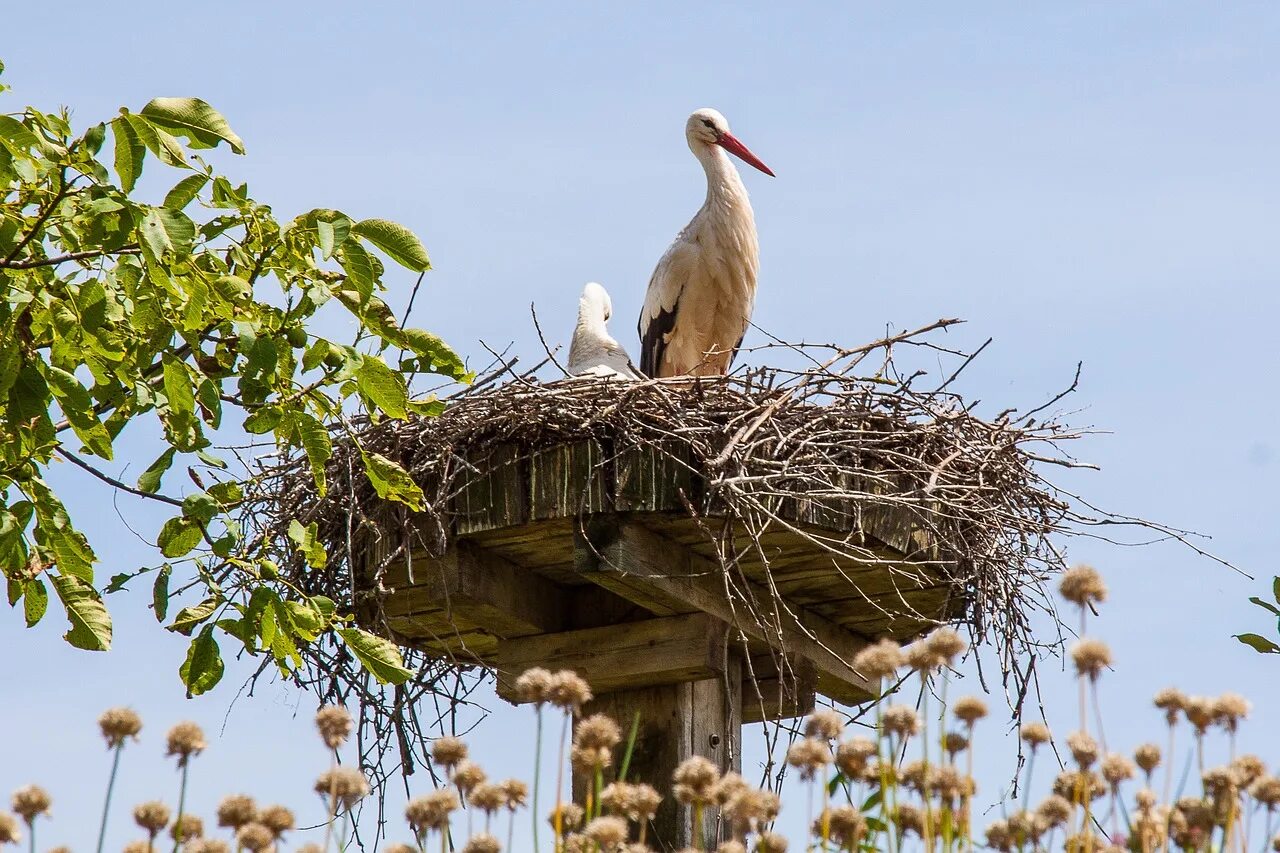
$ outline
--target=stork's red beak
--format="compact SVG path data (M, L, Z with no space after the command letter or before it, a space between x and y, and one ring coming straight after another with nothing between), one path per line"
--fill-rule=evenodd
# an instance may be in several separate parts
M759 170L771 176L775 176L774 172L757 157L740 141L730 133L724 131L716 142L728 151Z

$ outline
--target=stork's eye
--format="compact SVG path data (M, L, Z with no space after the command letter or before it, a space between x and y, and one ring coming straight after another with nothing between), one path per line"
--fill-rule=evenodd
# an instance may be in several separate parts
M703 124L708 128L713 130L715 129L715 125L713 121L709 119L703 119Z

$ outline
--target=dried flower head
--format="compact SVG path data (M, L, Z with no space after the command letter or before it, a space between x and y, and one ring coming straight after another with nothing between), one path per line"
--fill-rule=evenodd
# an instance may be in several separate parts
M22 836L19 828L20 824L14 816L6 812L0 812L0 845L8 843L17 845L21 840Z
M988 712L986 703L977 696L966 696L956 700L952 706L952 711L955 717L965 723L971 728L977 720L984 718Z
M772 792L747 786L743 786L734 793L724 806L724 813L731 818L740 829L745 830L756 829L776 817L778 807L777 795Z
M236 839L239 846L255 853L259 853L269 848L275 840L275 836L269 828L262 824L255 821L244 825L237 831Z
M136 740L142 726L142 721L138 714L129 708L118 707L105 710L98 720L102 735L107 742L109 748L115 748L121 746L129 738Z
M712 762L702 756L692 756L681 763L673 773L673 792L677 800L685 804L695 803L708 804L714 801L714 789L720 778L720 772Z
M327 799L333 798L348 810L369 793L368 781L357 768L345 766L338 766L322 773L317 779L313 790Z
M902 650L898 643L886 638L861 650L853 659L853 669L869 680L876 680L894 675L899 668L904 665Z
M518 703L533 703L539 706L550 700L551 696L552 674L546 669L539 667L533 667L523 672L516 680L514 686Z
M1149 788L1143 788L1136 793L1135 797L1135 801L1138 811L1143 812L1151 811L1156 805L1158 801L1156 793Z
M736 840L722 841L716 849L718 853L747 853L747 849L744 843Z
M561 831L574 830L581 826L584 816L583 808L575 803L562 803L557 808L553 808L548 816L548 821L554 829Z
M1114 788L1118 787L1121 783L1134 777L1136 771L1134 764L1128 757L1117 753L1110 753L1103 760L1100 766L1100 771L1104 779Z
M1070 819L1073 807L1070 801L1061 795L1053 794L1048 797L1037 806L1036 813L1044 822L1047 827L1051 829L1064 825Z
M167 734L167 750L166 755L178 757L179 767L186 763L193 755L197 755L206 748L206 744L203 731L195 722L185 721L177 724L171 728Z
M418 847L404 843L393 843L384 848L384 853L421 853Z
M890 707L883 712L882 718L882 726L887 733L903 738L912 736L920 732L921 724L919 715L912 707L904 705L896 705Z
M612 750L621 740L621 732L617 723L611 718L603 714L595 714L580 721L574 730L574 744L584 748Z
M283 805L272 805L260 811L257 816L257 821L270 829L277 840L286 832L295 828L295 817L292 811Z
M1149 779L1155 768L1159 766L1161 759L1161 751L1159 746L1153 743L1143 743L1134 750L1134 761Z
M1097 760L1099 755L1099 748L1095 739L1084 731L1078 731L1070 734L1067 738L1067 746L1080 769L1088 770Z
M1073 646L1070 653L1076 668L1078 675L1087 677L1095 681L1104 668L1110 667L1112 660L1110 649L1103 641L1094 639L1082 639Z
M898 804L896 823L899 830L904 836L908 833L913 833L920 837L924 836L924 826L923 813L917 805L908 802Z
M487 783L476 785L469 795L469 803L489 815L498 811L506 805L506 794L501 784Z
M413 798L406 804L405 813L406 820L415 833L420 835L428 830L442 830L448 826L450 814L459 808L460 804L457 793L452 788L441 788L424 795Z
M345 707L334 705L321 707L316 715L315 723L321 738L328 748L337 750L349 737L353 727L352 717Z
M579 771L593 773L597 770L610 766L612 762L612 751L604 748L587 748L579 745L575 745L571 748L570 759L571 766Z
M838 768L850 779L858 778L866 767L871 758L877 755L878 747L874 742L865 737L858 736L841 743L836 750L835 761Z
M716 784L712 792L713 801L717 804L722 806L729 802L736 794L750 787L741 775L733 771L727 771Z
M1080 770L1073 770L1060 772L1052 785L1052 793L1061 797L1072 803L1080 803L1084 801L1084 797L1088 796L1090 800L1097 799L1108 793L1110 789L1103 779L1096 773Z
M773 832L764 832L759 835L756 841L756 848L757 853L787 853L788 843L785 837Z
M836 841L844 849L856 849L867 830L866 822L861 813L850 805L841 805L833 808L825 809L815 822L814 827L815 834L824 835ZM823 833L824 826L828 832Z
M592 693L586 681L572 671L564 670L552 675L548 691L548 698L551 703L567 712L576 713L592 698Z
M988 825L985 831L985 837L987 846L1004 853L1012 849L1012 838L1007 821L997 820Z
M1238 726L1239 721L1247 717L1251 709L1251 705L1243 696L1231 692L1227 692L1218 697L1213 703L1214 721L1230 732L1235 732Z
M126 843L122 849L123 853L151 853L152 849L151 841L145 840L136 840Z
M170 810L164 803L157 801L150 801L137 805L132 812L137 825L146 830L154 837L168 825L170 817Z
M183 844L203 837L204 831L203 820L195 815L184 813L176 819L170 829L170 836L179 843Z
M303 845L296 849L295 853L324 853L324 850L317 844L312 843Z
M603 816L591 820L584 829L583 834L605 851L614 850L627 840L627 825L624 819L614 816Z
M1082 607L1104 602L1107 596L1107 589L1099 572L1091 566L1081 564L1064 571L1059 584L1059 591L1065 599Z
M844 718L839 713L832 709L823 709L814 712L806 721L804 730L807 737L829 740L836 740L843 732L845 724Z
M47 814L51 804L51 798L46 790L34 784L29 784L16 790L11 797L11 807L29 826L37 816Z
M969 739L964 734L957 732L948 732L943 738L943 746L949 757L954 760L956 755L965 750L969 744Z
M1036 720L1022 725L1020 731L1020 738L1034 750L1051 740L1051 733L1049 727L1044 723Z
M200 838L187 843L183 848L186 853L231 853L231 849L228 843L222 839L204 838ZM303 849L299 848L297 853L304 853Z
M453 773L453 780L459 791L466 797L474 788L487 780L487 774L480 766L469 760L463 760L455 767Z
M510 778L500 783L506 799L507 808L513 812L517 809L525 806L528 795L528 785L520 779Z
M450 770L466 759L468 754L468 749L466 745L461 739L451 736L442 736L431 742L431 755L434 763L446 769Z
M967 647L967 643L955 629L945 626L936 629L924 639L925 644L943 661L944 665L950 666L956 657L963 653Z
M944 665L946 661L935 649L930 646L926 640L921 639L903 649L903 656L906 666L915 671L922 674L927 674Z
M219 826L236 829L254 820L257 812L256 805L253 799L246 795L230 795L223 798L219 804L216 812Z
M1232 762L1232 766L1238 775L1242 787L1251 786L1254 782L1265 774L1266 770L1265 764L1260 757L1252 754L1244 754L1239 756Z
M488 833L482 832L476 834L469 838L462 849L462 853L500 853L501 849L501 843L496 837Z
M1273 851L1276 851L1276 853L1280 853L1280 833L1278 833L1271 839L1271 847Z
M804 738L793 743L788 751L786 759L789 765L797 768L802 779L811 779L820 770L833 760L831 749L826 741L812 738Z
M1200 696L1193 696L1186 700L1183 710L1188 720L1199 733L1203 734L1216 718L1215 701L1209 698Z
M1160 689L1153 697L1153 702L1156 707L1165 712L1166 722L1172 726L1177 722L1178 714L1185 708L1188 698L1183 692L1173 687Z
M1268 775L1264 775L1258 779L1250 786L1249 793L1257 802L1267 807L1268 811L1275 811L1280 804L1280 778Z

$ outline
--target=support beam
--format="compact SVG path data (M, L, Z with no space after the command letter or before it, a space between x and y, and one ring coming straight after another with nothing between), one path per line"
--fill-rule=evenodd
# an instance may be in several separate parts
M750 638L792 655L799 655L812 661L817 671L817 691L846 704L864 702L878 694L878 687L852 670L852 658L868 643L862 638L805 608L784 603L761 585L738 577L732 580L738 594L731 600L719 565L657 535L635 522L596 518L575 551L576 567L582 577L660 613L699 610L715 616Z
M705 614L699 613L609 626L499 641L495 661L498 677L497 692L504 699L516 703L514 680L527 669L537 666L552 670L572 669L586 680L596 695L624 689L702 680L723 675L726 664L726 627L723 622Z
M806 658L798 656L783 657L777 652L765 655L753 656L749 666L743 665L742 720L744 724L795 718L809 714L815 707L817 674L813 663Z

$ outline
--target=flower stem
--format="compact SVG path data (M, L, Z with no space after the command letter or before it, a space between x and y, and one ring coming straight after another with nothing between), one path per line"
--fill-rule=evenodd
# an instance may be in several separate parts
M531 812L533 847L534 853L539 853L539 816L538 799L540 780L541 746L543 730L543 707L540 701L536 706L536 731L535 754ZM509 842L508 850L512 849Z
M181 759L181 777L177 811L174 823L174 840L173 853L177 853L183 836L181 825L185 803L190 760L190 756L186 756Z
M107 787L97 845L97 853L102 853L105 839L105 834L114 786L118 770L123 743L123 739L113 750L112 766Z

